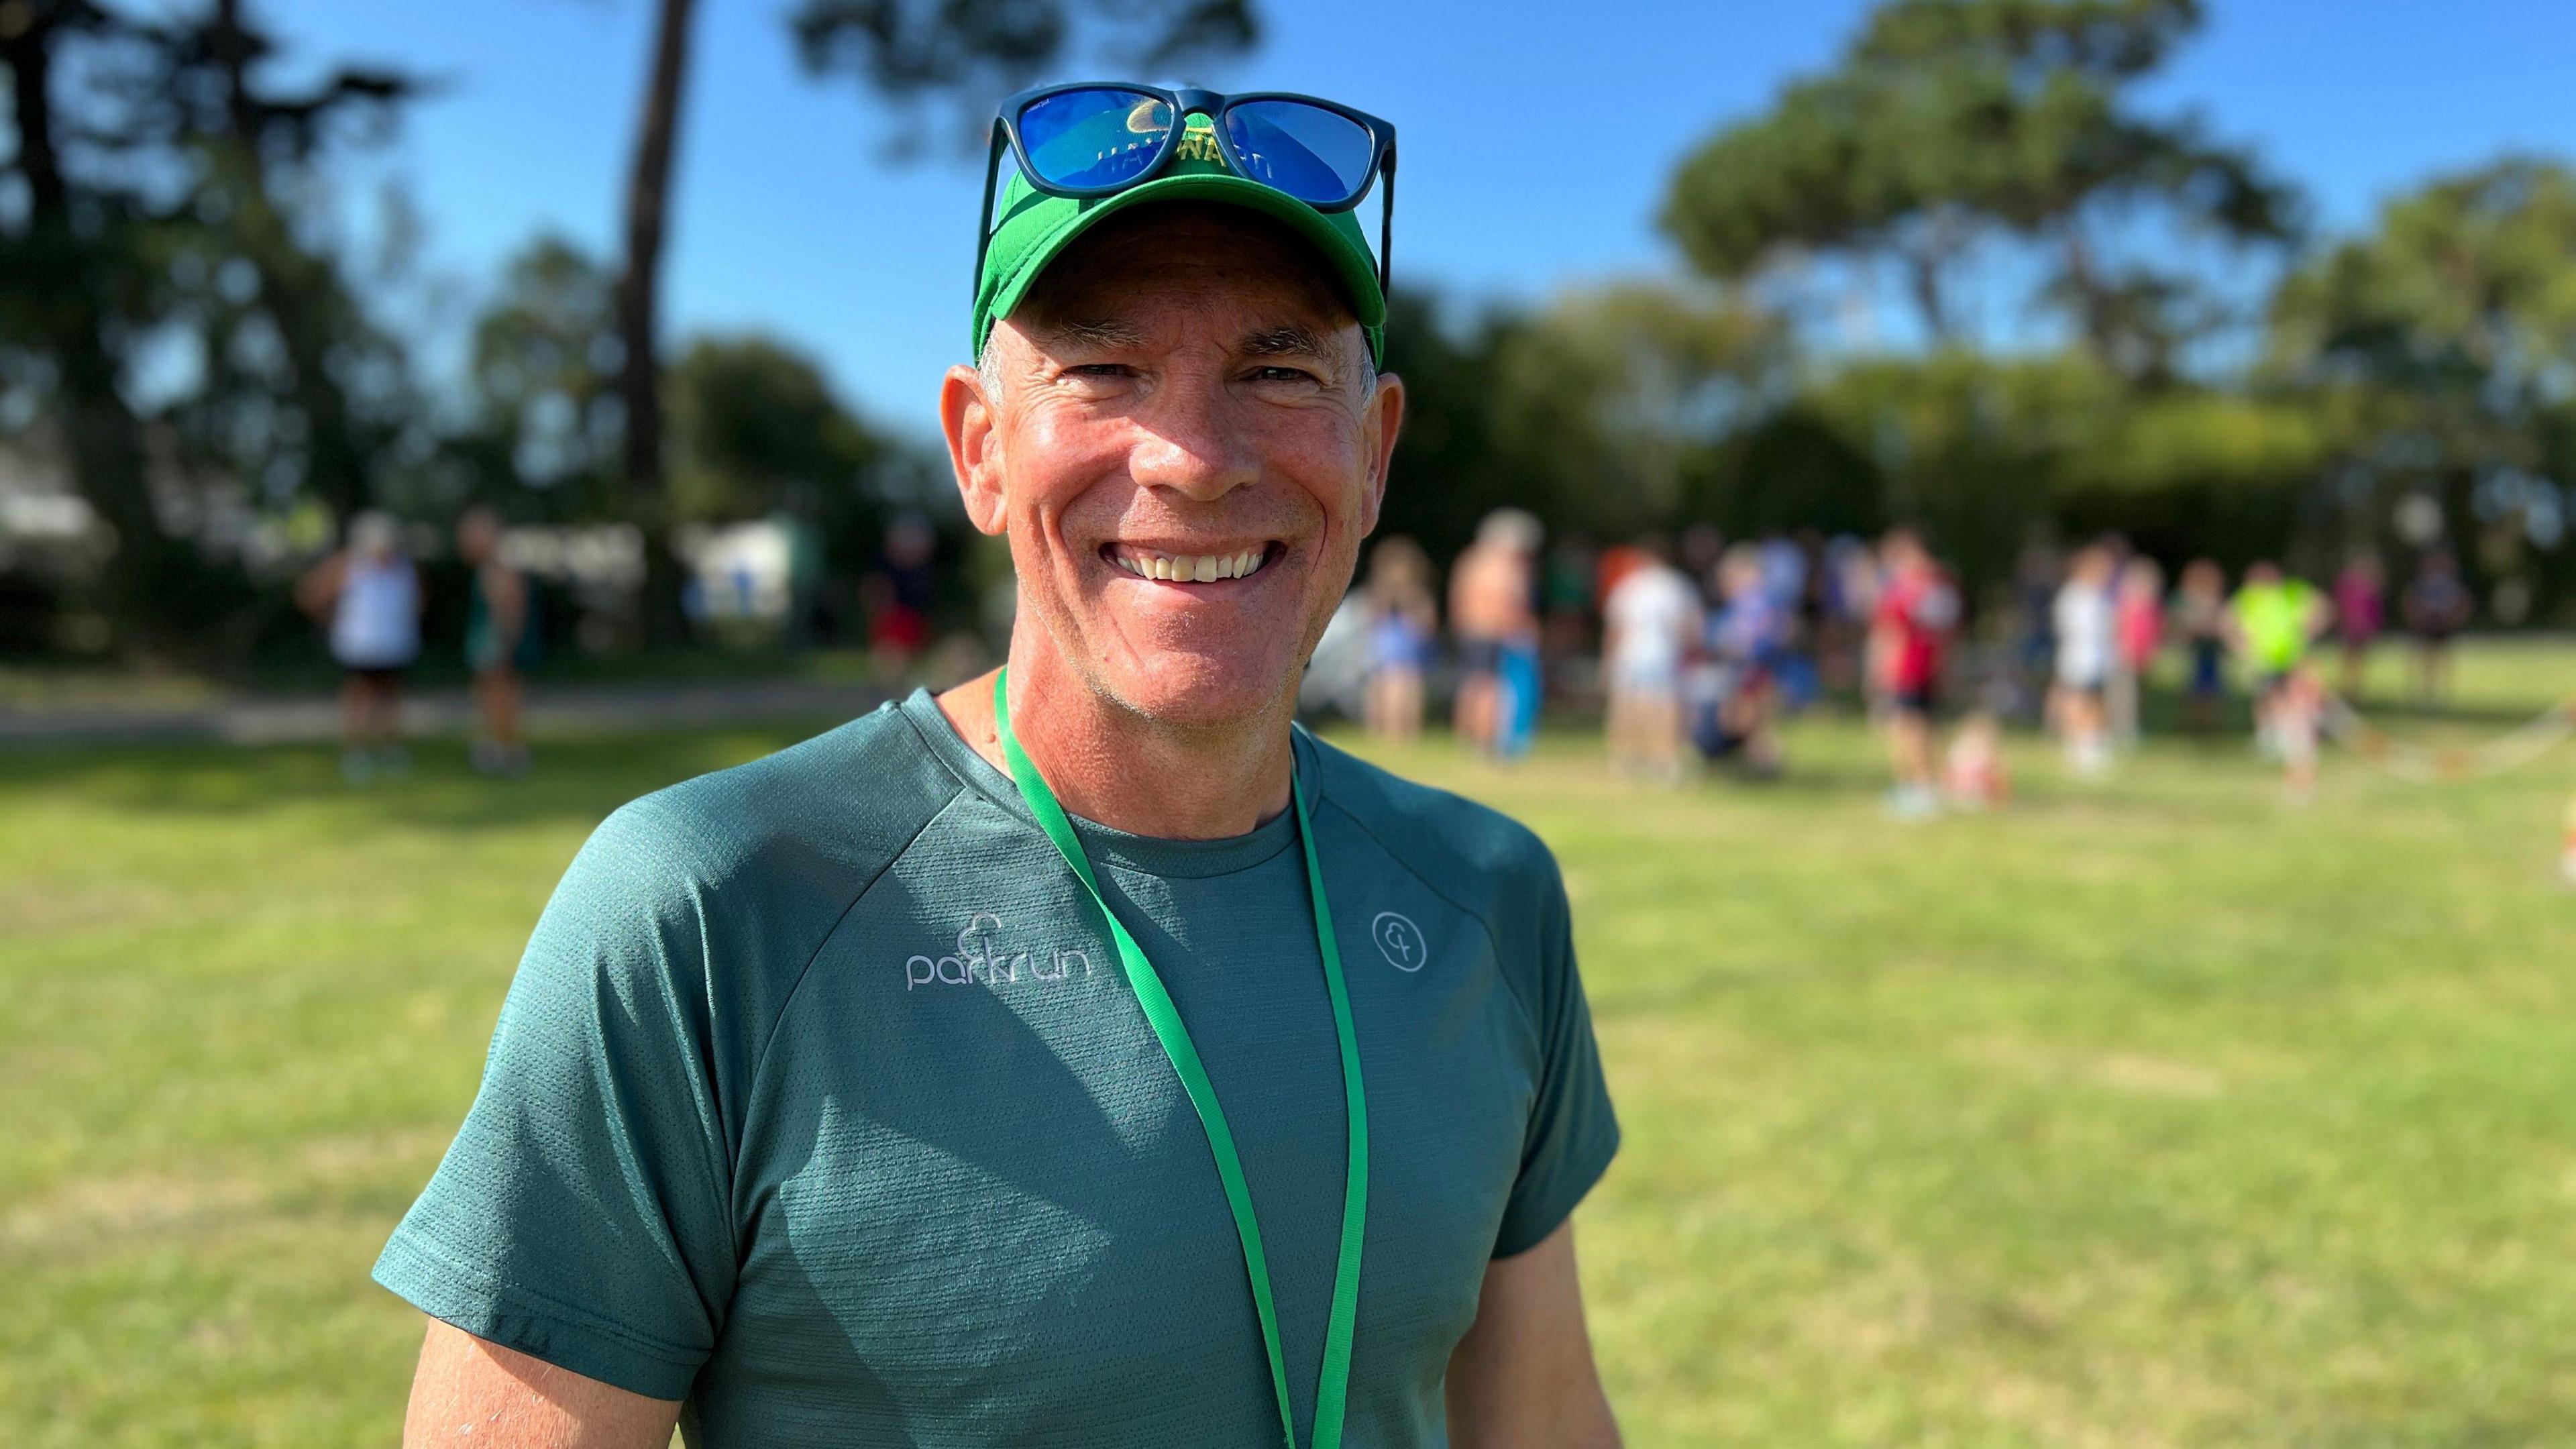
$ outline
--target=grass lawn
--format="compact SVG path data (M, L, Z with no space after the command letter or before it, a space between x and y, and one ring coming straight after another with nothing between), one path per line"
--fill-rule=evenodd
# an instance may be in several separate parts
M1895 828L1881 818L1874 751L1853 723L1799 726L1788 782L1661 792L1613 783L1587 737L1563 735L1509 773L1468 763L1437 741L1393 758L1399 769L1492 801L1536 826L1563 858L1627 1150L1579 1219L1597 1343L1634 1445L2525 1445L2576 1442L2576 900L2552 876L2576 747L2497 782L2418 787L2333 758L2317 805L2291 812L2240 745L2158 744L2100 787L2066 782L2037 742L2016 741L2022 796L2006 814ZM393 1441L419 1321L364 1274L464 1112L515 955L556 876L594 821L624 798L794 739L782 730L552 742L529 782L479 782L454 744L428 746L411 782L353 793L323 749L24 752L0 757L0 1325L0 1419L9 1445L379 1445ZM2576 680L2576 649L2515 646L2473 658L2463 682L2495 709L2544 702ZM2496 728L2400 722L2427 739Z

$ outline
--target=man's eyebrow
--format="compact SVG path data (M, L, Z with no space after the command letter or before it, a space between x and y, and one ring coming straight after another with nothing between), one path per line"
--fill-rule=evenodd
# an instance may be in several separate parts
M1260 357L1292 356L1325 359L1333 355L1321 336L1312 329L1301 325L1290 324L1269 328L1249 335L1239 345L1239 350L1247 356Z
M1104 349L1141 347L1145 340L1143 332L1131 324L1112 318L1059 320L1045 324L1041 330L1051 339L1084 347Z

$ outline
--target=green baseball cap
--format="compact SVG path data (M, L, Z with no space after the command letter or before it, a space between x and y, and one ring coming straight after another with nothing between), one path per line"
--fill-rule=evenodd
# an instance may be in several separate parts
M1040 193L1015 172L1005 192L999 220L994 224L975 294L970 352L979 359L994 322L1011 314L1044 269L1086 231L1126 208L1155 201L1201 200L1241 205L1277 220L1317 250L1338 282L1367 338L1373 363L1382 363L1386 305L1375 262L1353 209L1327 214L1286 193L1235 174L1224 162L1207 116L1188 115L1169 165L1153 179L1106 197L1079 200Z

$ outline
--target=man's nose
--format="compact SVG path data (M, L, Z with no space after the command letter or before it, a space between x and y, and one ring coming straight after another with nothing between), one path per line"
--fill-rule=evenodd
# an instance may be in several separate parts
M1130 459L1131 476L1141 485L1175 490L1196 501L1212 501L1258 477L1258 458L1226 391L1216 380L1176 379L1161 388L1153 406L1138 419L1139 435Z

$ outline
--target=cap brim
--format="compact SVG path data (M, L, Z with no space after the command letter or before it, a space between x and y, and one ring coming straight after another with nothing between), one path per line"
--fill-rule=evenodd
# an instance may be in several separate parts
M1005 278L989 303L988 316L996 321L1009 316L1047 266L1086 231L1130 207L1157 201L1201 200L1242 206L1276 219L1312 246L1326 260L1361 326L1373 332L1384 325L1386 309L1375 262L1363 243L1307 204L1270 187L1234 175L1199 173L1161 177L1084 206L1027 250L1011 275Z

